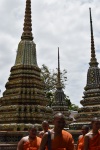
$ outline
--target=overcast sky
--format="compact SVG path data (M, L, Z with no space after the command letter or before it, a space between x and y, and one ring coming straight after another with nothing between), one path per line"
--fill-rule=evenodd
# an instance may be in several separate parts
M37 59L38 65L41 69L42 64L46 65L51 69L57 68L57 52L59 46L60 54L60 66L61 70L66 69L67 71L67 75L68 79L66 87L64 91L69 97L71 100L71 102L82 107L80 101L82 98L85 85L86 87L87 77L87 73L91 56L91 52L90 25L89 11L89 7L91 7L93 24L94 40L97 60L100 64L100 0L32 0L32 30L34 38L34 42L36 43ZM0 0L0 87L1 91L0 96L2 96L2 94L5 89L5 85L8 80L10 73L10 68L14 65L16 57L16 51L23 31L23 27L25 10L26 0Z

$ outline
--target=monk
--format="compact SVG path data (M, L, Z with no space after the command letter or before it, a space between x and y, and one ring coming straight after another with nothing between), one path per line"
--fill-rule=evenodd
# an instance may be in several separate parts
M87 134L89 130L89 129L88 125L83 125L82 128L82 135L79 136L76 148L76 150L84 150L84 138L85 134Z
M48 146L48 149L50 145L51 146L51 150L66 150L66 149L70 150L74 150L74 142L71 134L66 131L63 130L63 129L65 126L65 116L61 113L57 113L56 115L55 113L53 124L54 122L54 128L49 131L45 133L42 139L39 150L44 150L46 145ZM51 139L51 143L50 141Z
M27 136L22 138L19 142L17 148L17 150L38 150L41 142L41 138L40 138L36 136L37 134L37 127L35 125L31 125L29 128L28 133L30 134Z
M45 119L42 123L42 125L41 125L43 129L44 130L39 133L39 137L42 138L45 133L46 132L51 129L47 129L49 128L49 125L47 121Z
M84 140L84 150L100 150L100 130L99 132L100 126L100 120L98 118L94 117L91 122L92 130L88 133L85 135Z

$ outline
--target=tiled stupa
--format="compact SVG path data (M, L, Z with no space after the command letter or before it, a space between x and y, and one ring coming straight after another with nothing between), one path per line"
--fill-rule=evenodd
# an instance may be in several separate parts
M50 108L46 107L46 105L49 101L49 99L45 97L44 91L43 90L44 86L40 78L40 73L41 71L37 64L36 55L36 45L33 40L32 30L31 17L31 0L26 0L26 6L24 24L23 32L21 37L21 41L19 42L16 59L15 64L11 69L11 73L9 78L8 81L5 86L6 88L5 92L3 93L3 97L0 98L0 106L1 104L0 111L0 130L3 131L22 131L27 130L29 125L32 124L36 124L38 127L44 119L48 121L50 124L52 121L52 116L53 110Z
M71 129L74 130L72 129L80 130L83 124L86 124L90 125L90 123L93 117L96 117L100 118L100 68L98 67L98 63L96 58L95 55L94 41L93 34L92 20L91 15L91 8L90 10L90 20L91 36L91 58L89 64L90 66L87 73L87 83L85 88L84 89L84 94L83 98L80 102L83 106L83 107L78 109L78 113L79 114L75 115L76 123L74 123L70 124L70 131Z
M60 68L59 53L59 47L58 49L58 77L57 90L55 92L54 99L54 103L53 101L52 107L54 111L54 114L61 112L62 113L65 115L66 123L66 127L68 127L68 124L72 122L72 118L69 117L70 113L68 109L67 101L66 103L64 96L65 98L64 93L62 89L60 78Z

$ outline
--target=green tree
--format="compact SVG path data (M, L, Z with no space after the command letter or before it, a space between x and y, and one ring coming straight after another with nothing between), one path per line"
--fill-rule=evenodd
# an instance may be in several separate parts
M78 105L72 104L72 103L69 98L70 97L65 94L65 101L66 101L68 105L68 108L69 110L78 111L76 110L80 107Z
M44 84L44 90L46 93L50 91L52 91L54 93L56 89L57 85L58 70L56 67L56 70L52 69L54 70L50 70L47 66L43 64L41 68L41 79ZM66 82L67 80L67 76L66 75L67 71L65 69L61 72L60 70L61 84L62 88L65 89Z
M69 98L70 97L65 94L65 101L67 102L68 108L69 110L78 111L76 110L80 107L78 106L74 104L73 105ZM46 105L48 106L52 107L51 106L54 100L54 93L51 92L51 91L46 93L46 97L50 98L50 100L48 104Z
M52 107L51 106L54 100L54 93L51 92L51 91L46 93L46 98L47 96L50 100L48 104L46 105L48 106Z
M77 111L79 107L78 105L72 104L70 108L70 110Z
M46 94L46 97L50 98L50 102L46 105L51 107L52 104L54 100L54 92L56 91L57 83L58 75L58 71L57 67L56 70L52 69L54 70L49 69L46 65L43 64L41 68L41 79L44 84L44 90ZM67 80L67 75L66 77L67 71L65 69L61 72L60 70L60 76L62 89L65 89L66 82ZM68 109L71 110L77 111L78 107L79 108L77 105L71 103L69 96L68 97L65 93L65 101L66 101L68 105Z

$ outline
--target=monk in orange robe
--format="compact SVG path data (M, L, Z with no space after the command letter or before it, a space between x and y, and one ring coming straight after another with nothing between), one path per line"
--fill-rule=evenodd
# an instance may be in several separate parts
M99 132L100 126L100 120L98 118L94 117L91 122L92 130L88 133L85 135L84 142L84 150L100 150L100 130Z
M42 138L45 133L46 132L50 130L51 129L47 129L49 128L49 124L48 121L44 120L42 123L42 125L41 125L43 129L44 130L39 133L39 137Z
M87 149L92 150L100 150L100 131L98 131L98 132L93 138L89 140L89 148Z
M37 129L35 125L31 125L29 128L28 133L29 131L29 135L25 137L22 138L19 142L17 148L17 150L38 150L41 142L41 138L40 138L36 136L37 134Z
M71 134L63 130L63 129L65 126L65 116L61 113L57 113L56 115L55 113L54 120L54 128L50 130L50 132L51 138L50 136L51 142L51 150L67 150L65 149L70 150L74 150L74 142ZM50 133L46 132L43 137L41 142L39 150L44 150L46 145L49 146L48 139L49 134Z
M76 148L76 150L84 150L84 138L85 134L87 134L89 130L89 127L87 125L83 125L82 128L82 135L79 136Z

